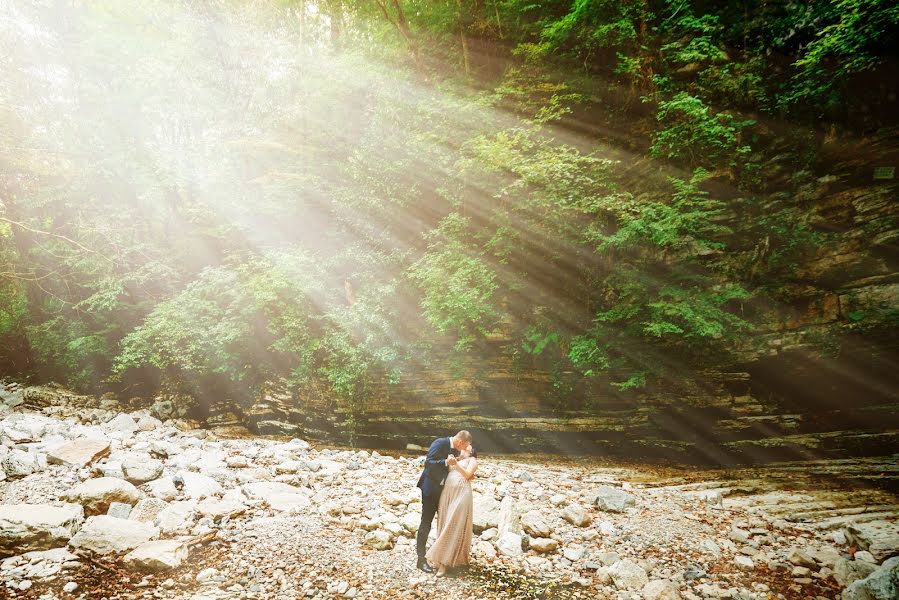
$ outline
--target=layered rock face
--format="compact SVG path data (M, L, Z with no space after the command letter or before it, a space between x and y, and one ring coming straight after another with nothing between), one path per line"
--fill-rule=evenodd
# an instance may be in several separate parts
M513 340L499 332L455 371L446 359L407 375L399 385L376 384L369 389L365 414L358 418L353 441L366 446L403 448L408 443L426 445L433 437L464 428L475 432L484 450L498 451L542 450L658 458L711 464L760 463L781 460L890 454L899 444L899 388L896 384L895 361L899 354L899 336L888 335L899 328L899 274L895 242L899 235L896 183L875 184L865 179L860 166L842 165L853 177L810 177L791 194L773 193L770 202L797 203L809 208L816 241L791 265L782 285L761 281L752 308L762 325L729 357L709 357L656 388L632 397L611 397L582 388L563 401L573 409L561 410L553 402L551 374L533 365L514 364L509 357ZM346 418L334 400L310 389L290 390L273 384L252 407L243 410L228 404L214 406L210 421L234 422L235 416L259 434L302 435L350 441ZM742 238L735 241L730 254L749 272L774 259L774 241Z

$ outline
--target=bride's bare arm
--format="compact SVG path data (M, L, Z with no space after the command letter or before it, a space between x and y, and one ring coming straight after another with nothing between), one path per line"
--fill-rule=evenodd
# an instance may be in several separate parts
M462 465L457 463L455 466L463 475L468 480L472 479L477 469L477 458L472 457L467 463L468 468L463 467Z

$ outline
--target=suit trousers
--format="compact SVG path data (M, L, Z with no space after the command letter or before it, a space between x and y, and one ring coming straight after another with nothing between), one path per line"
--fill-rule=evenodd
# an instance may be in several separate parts
M432 527L432 523L438 507L440 495L425 495L422 493L422 513L421 522L418 529L416 540L417 544L416 548L418 559L424 559L426 552L426 543Z

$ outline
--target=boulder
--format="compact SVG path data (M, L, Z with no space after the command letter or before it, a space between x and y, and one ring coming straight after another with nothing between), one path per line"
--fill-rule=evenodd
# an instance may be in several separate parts
M285 483L265 481L258 481L245 484L240 488L250 500L261 500L265 501L270 497L277 494L295 494L302 493L303 488L296 487Z
M31 453L17 449L12 449L0 463L0 468L9 479L16 479L25 477L40 469L40 465L35 455Z
M644 600L680 600L681 596L678 586L671 581L665 580L652 580L643 587L642 592Z
M495 545L498 551L506 556L515 557L523 554L522 544L524 538L520 535L511 531L506 531L499 535Z
M172 401L167 399L157 399L150 408L151 415L159 419L164 420L172 418L176 415L175 407Z
M152 524L156 522L162 512L168 505L168 503L158 498L144 498L137 503L132 509L128 518L134 521L139 521Z
M188 531L193 525L194 519L197 513L197 503L193 500L173 502L164 508L159 514L155 523L160 529L161 533L175 533L181 531Z
M128 504L119 502L112 502L107 511L106 515L124 519L128 519L132 510L132 506Z
M801 549L794 549L789 555L787 560L794 565L802 567L817 568L817 563L810 555Z
M646 571L642 567L627 559L617 561L609 569L609 574L616 587L620 589L631 590L641 590L646 586L649 581Z
M565 558L572 562L576 562L580 560L584 557L586 550L584 546L580 544L569 544L564 548L563 555Z
M487 495L477 492L473 492L473 530L477 535L487 529L498 527L499 522L500 504L496 500L492 494Z
M15 505L0 505L0 556L8 556L35 550L43 550L64 546L77 531L84 519L83 507L76 505L68 505L61 507L37 504L17 504Z
M371 548L378 550L387 550L393 547L393 539L389 532L381 529L370 531L364 536L364 543Z
M215 480L209 476L188 471L183 471L178 474L182 479L184 483L183 490L183 494L189 498L198 500L210 496L218 495L222 490L221 485Z
M841 600L894 600L899 597L899 555L886 560L880 567L863 579L858 580L850 584L842 593Z
M73 547L92 551L98 554L119 553L129 551L158 536L160 531L155 527L144 522L101 515L90 517L85 521L81 528L71 539L68 543Z
M838 584L845 587L858 580L863 579L875 571L877 567L876 565L863 561L848 560L841 557L835 562L833 575Z
M521 520L521 509L511 496L506 496L501 500L498 518L498 523L497 527L500 535L507 531L510 531L520 535L523 531Z
M123 432L132 433L138 430L137 422L129 415L125 414L118 414L118 415L103 425L103 429L112 432Z
M185 543L175 540L157 540L143 543L123 557L123 561L125 565L133 569L151 572L165 571L178 568L188 556L188 548Z
M552 534L552 530L544 520L541 513L537 511L531 511L521 516L521 523L524 530L535 538L547 538Z
M609 512L624 512L627 508L635 506L635 498L631 495L619 488L608 486L601 486L595 490L592 496L592 502L598 509Z
M889 557L899 554L899 521L887 520L879 520L852 524L847 531L848 543L871 553L876 561L880 562Z
M102 515L107 512L111 503L120 502L131 505L137 504L141 494L132 484L120 479L109 477L101 477L87 480L62 495L65 500L82 505L86 515Z
M569 504L562 512L561 517L566 521L578 527L584 527L590 524L592 519L584 508L577 504Z
M489 542L481 540L477 542L474 547L474 553L480 555L487 557L492 558L496 556L496 550L494 546Z
M536 552L546 553L555 551L558 547L558 543L555 539L547 538L531 538L529 541L529 547Z
M217 500L212 498L208 498L201 501L197 506L198 512L205 517L209 517L216 521L226 516L230 516L238 514L246 510L246 506L242 503L230 500Z
M140 485L157 479L163 475L163 462L146 456L141 458L131 457L123 461L121 468L125 479L129 482L135 485Z
M266 502L270 508L278 512L295 513L305 512L310 505L310 500L308 495L299 493L289 493L285 494L272 494L266 497Z
M172 477L161 477L146 484L144 488L150 496L164 502L173 500L179 496L180 492L175 485Z
M137 423L137 430L143 432L151 431L157 428L162 426L162 422L158 419L147 415L143 415L138 418Z
M79 438L63 444L46 453L49 464L58 464L80 468L87 466L96 460L110 454L110 443L104 440L85 438Z

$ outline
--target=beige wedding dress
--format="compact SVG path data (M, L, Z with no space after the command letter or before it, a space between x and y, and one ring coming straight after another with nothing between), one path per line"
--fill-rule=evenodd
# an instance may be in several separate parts
M428 562L435 567L441 566L451 568L469 564L472 538L473 502L471 482L465 478L458 468L452 467L449 471L439 502L437 517L437 538L426 555ZM468 470L471 457L458 462Z

